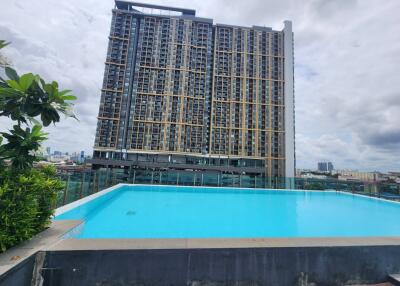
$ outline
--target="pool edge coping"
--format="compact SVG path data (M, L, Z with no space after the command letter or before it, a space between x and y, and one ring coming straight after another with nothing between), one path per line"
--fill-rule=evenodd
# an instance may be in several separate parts
M54 212L53 221L56 216L57 216L67 212L73 209L91 201L115 190L122 186L127 185L131 185L129 184L118 184L111 187L107 188L103 190L82 198L75 201L67 204L55 209L55 214Z
M97 250L125 250L186 249L222 249L267 248L291 248L314 247L356 247L367 246L371 247L380 246L400 246L400 237L353 237L349 238L337 237L324 237L320 238L228 238L205 238L171 239L156 239L152 238L148 239L84 239L69 238L60 240L60 242L46 249L46 251L69 251L86 250L90 251Z
M39 251L42 251L52 247L64 240L62 237L69 231L77 226L83 222L80 220L61 220L57 221L52 221L51 225L45 230L39 233L30 239L8 249L4 252L0 254L0 277L6 274L19 264L24 262L28 259L34 255Z

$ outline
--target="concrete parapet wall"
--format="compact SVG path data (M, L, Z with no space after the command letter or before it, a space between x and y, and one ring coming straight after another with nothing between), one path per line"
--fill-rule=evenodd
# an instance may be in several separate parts
M268 248L191 249L101 250L47 251L44 267L53 273L45 275L57 281L57 285L138 285L142 286L149 285L180 285L201 286L210 285L214 286L225 285L273 285L286 286L348 285L360 283L377 283L386 281L388 273L400 273L400 246L353 246L335 247L290 247Z

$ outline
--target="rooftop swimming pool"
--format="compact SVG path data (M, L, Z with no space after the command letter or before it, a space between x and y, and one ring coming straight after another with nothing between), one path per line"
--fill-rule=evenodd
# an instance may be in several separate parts
M82 239L91 238L283 238L310 237L379 237L400 236L400 203L393 202L335 191L254 190L248 189L134 185L123 185L110 190L106 190L96 194L94 199L89 197L58 209L54 220L83 220L83 224L69 233L70 237Z

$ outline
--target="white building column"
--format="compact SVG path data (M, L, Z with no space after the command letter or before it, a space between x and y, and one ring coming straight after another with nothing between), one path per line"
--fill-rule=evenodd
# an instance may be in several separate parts
M294 61L293 42L292 21L284 21L284 94L285 116L284 120L285 136L285 166L286 188L289 189L294 189L295 165L295 122L294 99Z

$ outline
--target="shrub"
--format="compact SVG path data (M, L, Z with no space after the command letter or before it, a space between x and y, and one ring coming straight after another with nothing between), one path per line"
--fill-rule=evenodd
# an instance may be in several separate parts
M56 202L57 192L64 188L64 183L55 178L55 168L51 166L47 166L39 169L30 169L23 173L15 173L9 170L3 170L0 175L0 252L4 251L12 246L29 239L36 234L43 230L50 224Z
M0 117L5 117L12 120L15 124L11 130L0 132L0 253L8 248L30 238L47 227L51 221L51 217L56 203L57 192L63 189L63 183L55 178L55 168L49 167L38 169L33 168L33 163L40 159L37 153L43 141L47 140L47 133L42 132L42 128L60 121L60 115L76 118L72 111L72 102L77 98L68 90L60 90L57 82L46 83L44 79L31 73L20 75L12 68L2 62L0 57L0 65L4 66L6 78L0 77ZM0 49L8 45L5 40L0 40Z

